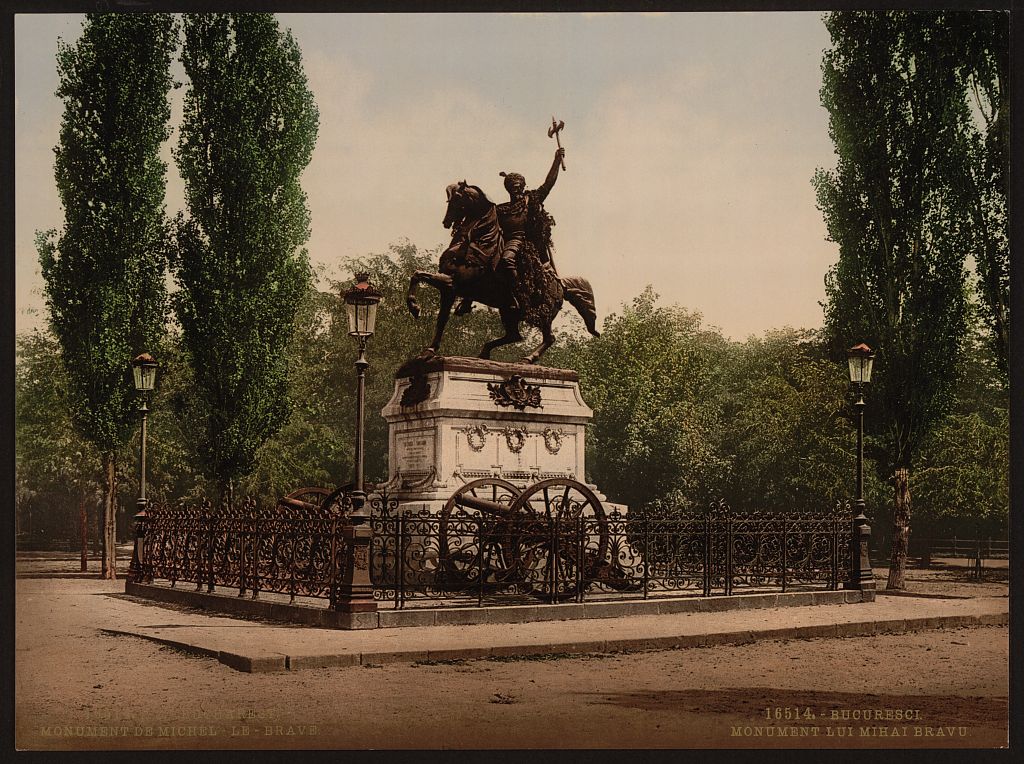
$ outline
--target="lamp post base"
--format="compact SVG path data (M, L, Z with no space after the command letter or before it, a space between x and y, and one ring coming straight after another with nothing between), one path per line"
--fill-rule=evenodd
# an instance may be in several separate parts
M861 513L852 519L852 531L850 555L851 562L850 579L844 586L848 589L875 590L874 574L870 563L869 546L871 530L866 516Z
M373 596L373 585L370 577L369 560L370 544L372 540L372 531L368 523L363 523L358 525L348 524L342 530L342 536L345 541L345 552L341 579L339 583L333 608L336 612L349 613L375 613L378 608L377 603Z
M145 583L145 574L144 563L146 527L148 518L147 511L148 501L140 497L137 501L137 512L134 517L135 535L132 557L130 562L127 581L135 583Z

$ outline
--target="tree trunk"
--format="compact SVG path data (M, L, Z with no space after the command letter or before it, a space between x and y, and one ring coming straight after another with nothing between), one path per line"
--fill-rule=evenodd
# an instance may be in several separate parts
M94 527L92 528L93 534L93 558L102 558L102 537L103 539L102 513L98 511L94 511L93 515L95 520ZM95 509L95 496L93 502Z
M103 455L103 464L106 481L103 510L103 552L101 578L108 579L117 579L116 562L116 508L117 504L116 493L117 484L116 475L116 459L113 453Z
M80 569L83 573L87 571L88 565L88 520L86 506L85 492L80 493L79 514L79 522L81 549L80 552Z
M911 498L909 486L909 467L900 467L895 470L893 481L895 489L894 493L892 541L890 565L887 584L888 589L900 590L905 589L905 572L909 542L911 510Z

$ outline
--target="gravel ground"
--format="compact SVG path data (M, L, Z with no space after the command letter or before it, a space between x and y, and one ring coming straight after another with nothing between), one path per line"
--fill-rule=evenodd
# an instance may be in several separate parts
M921 747L997 747L1006 745L1008 630L1004 627L965 628L857 638L762 642L747 645L639 653L351 667L268 674L242 674L212 659L184 654L141 639L102 635L92 624L96 614L124 584L88 578L31 578L19 579L16 636L16 744L22 749L313 748L434 748ZM910 588L966 596L1006 592L1006 584L993 580L978 584L941 570L913 573ZM60 574L54 559L19 563L19 572Z

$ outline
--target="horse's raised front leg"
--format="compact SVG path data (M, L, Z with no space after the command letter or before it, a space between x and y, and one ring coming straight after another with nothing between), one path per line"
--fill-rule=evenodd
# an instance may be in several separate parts
M408 309L414 318L418 318L420 314L421 310L416 299L416 289L419 283L425 283L436 288L440 292L452 287L452 278L446 274L423 271L415 271L411 277L406 300Z
M492 351L498 347L516 342L521 341L522 337L519 331L519 314L504 310L500 310L499 314L505 331L503 336L485 343L479 357L482 359L489 359Z
M542 343L530 354L522 359L524 363L533 364L554 344L555 338L552 332L550 324L541 328L543 339Z

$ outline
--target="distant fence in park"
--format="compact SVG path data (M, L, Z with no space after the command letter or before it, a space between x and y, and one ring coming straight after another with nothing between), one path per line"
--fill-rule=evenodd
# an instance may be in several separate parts
M994 560L1009 560L1009 541L1004 539L995 539L989 538L983 539L959 538L955 536L951 538L935 539L923 539L916 544L922 561L926 563L939 558Z
M848 578L851 565L851 514L847 505L815 513L735 513L722 501L705 510L661 516L624 516L616 513L597 517L491 516L456 507L448 511L403 514L387 496L371 496L369 568L377 603L402 608L413 601L485 606L530 602L548 603L693 595L702 596L809 589L837 589ZM144 524L139 581L167 581L173 588L186 583L211 593L220 587L254 598L268 592L335 603L346 556L353 552L342 531L349 519L335 507L267 507L247 498L233 506L151 504Z

